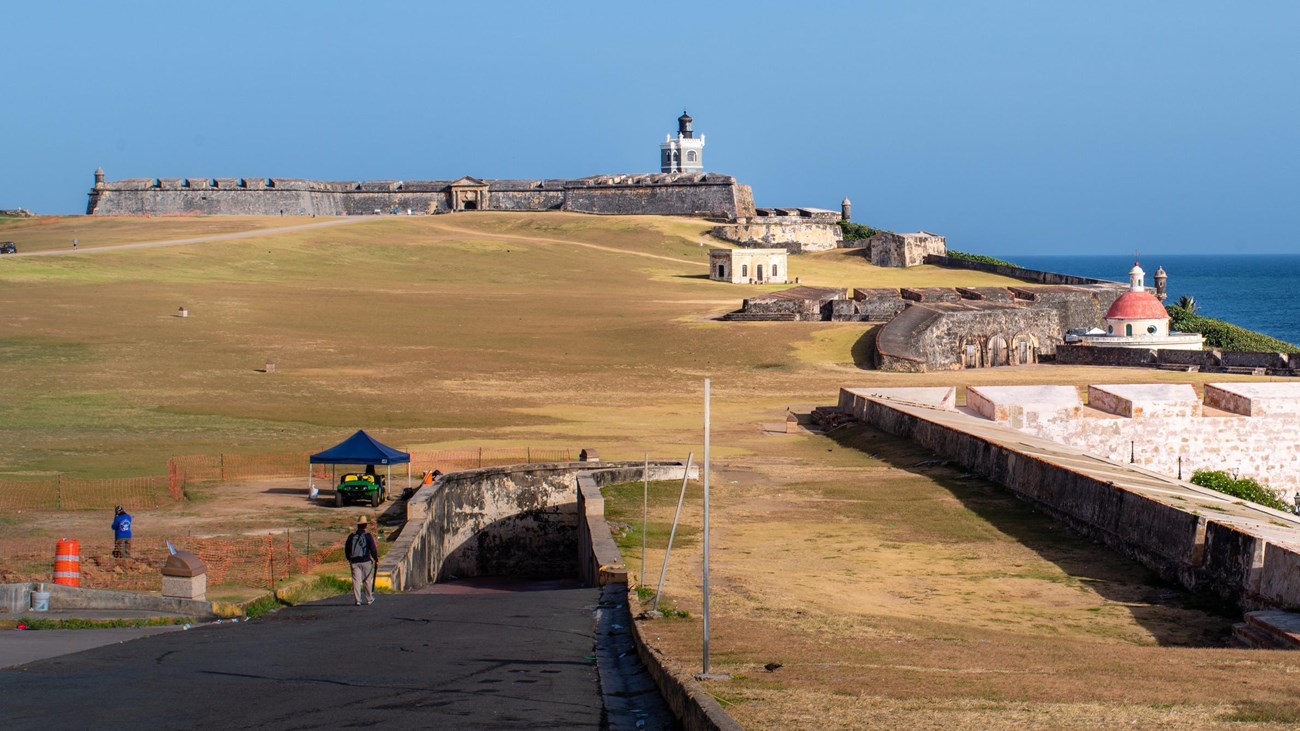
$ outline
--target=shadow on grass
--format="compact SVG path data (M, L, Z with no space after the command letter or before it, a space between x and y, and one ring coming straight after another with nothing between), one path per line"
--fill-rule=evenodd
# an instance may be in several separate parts
M677 274L671 275L675 278L679 278L702 280L709 280L711 275L707 274Z
M851 349L851 354L854 365L861 369L872 370L876 369L876 339L881 326L877 324L866 330L854 343Z
M954 496L962 505L996 529L1059 568L1073 582L1085 587L1117 606L1121 606L1162 646L1199 647L1227 647L1231 623L1239 616L1236 610L1215 597L1193 594L1165 580L1143 565L1072 531L1066 524L1038 511L1007 488L974 475L915 444L864 424L832 432L829 437L842 447L867 452L896 469L922 476Z

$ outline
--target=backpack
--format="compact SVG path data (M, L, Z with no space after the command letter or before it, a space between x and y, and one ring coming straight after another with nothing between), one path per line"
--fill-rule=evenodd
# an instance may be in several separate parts
M347 557L350 562L358 562L365 561L370 559L370 554L368 538L368 534L354 532L348 538L346 546L346 553Z

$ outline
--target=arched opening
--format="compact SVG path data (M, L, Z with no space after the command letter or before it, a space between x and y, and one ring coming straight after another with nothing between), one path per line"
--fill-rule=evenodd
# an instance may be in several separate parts
M697 156L696 152L692 150L687 152L687 158L686 158L688 162L694 162L697 160Z
M988 347L988 363L990 367L995 367L1008 365L1009 351L1007 340L1002 335L996 335L990 339Z
M1132 324L1125 324L1125 336L1129 337L1133 337L1133 328Z
M1032 335L1028 333L1018 333L1013 340L1013 348L1012 359L1015 364L1022 365L1028 365L1038 362L1038 343L1036 338Z
M978 368L981 366L980 357L980 348L977 342L971 341L964 341L959 346L958 354L959 358L959 362L962 368Z

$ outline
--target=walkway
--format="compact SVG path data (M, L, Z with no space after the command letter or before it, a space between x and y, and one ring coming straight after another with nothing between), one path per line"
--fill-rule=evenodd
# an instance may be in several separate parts
M5 257L31 257L65 255L82 255L101 252L166 247L215 241L261 237L290 232L352 224L375 220L375 217L350 217L290 226L266 228L237 232L166 240L139 242L99 246L85 246L78 249L60 249L18 253L5 255Z
M335 728L366 725L387 728L564 729L601 728L603 705L593 658L593 612L601 591L557 582L483 588L437 584L417 593L379 596L373 606L355 607L350 595L283 610L249 622L203 626L81 652L0 671L0 695L5 698L4 726L9 729L90 728Z

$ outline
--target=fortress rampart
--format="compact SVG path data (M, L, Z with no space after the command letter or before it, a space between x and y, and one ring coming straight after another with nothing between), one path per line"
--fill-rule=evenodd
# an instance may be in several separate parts
M1300 606L1300 518L1243 501L1123 462L1108 461L1081 449L1038 437L955 407L954 388L841 389L839 409L884 431L907 438L978 475L1001 484L1042 511L1059 518L1079 532L1104 543L1191 590L1213 594L1244 609L1267 607L1288 609ZM1041 400L1027 391L1018 402L1023 407Z
M100 172L89 194L88 215L361 215L391 212L429 214L473 210L534 211L558 210L597 214L643 214L700 216L730 220L754 214L752 190L731 176L714 173L680 173L629 175L604 175L578 179L488 180L466 177L455 180L398 181L388 180L337 182L287 178L142 178L106 181Z

